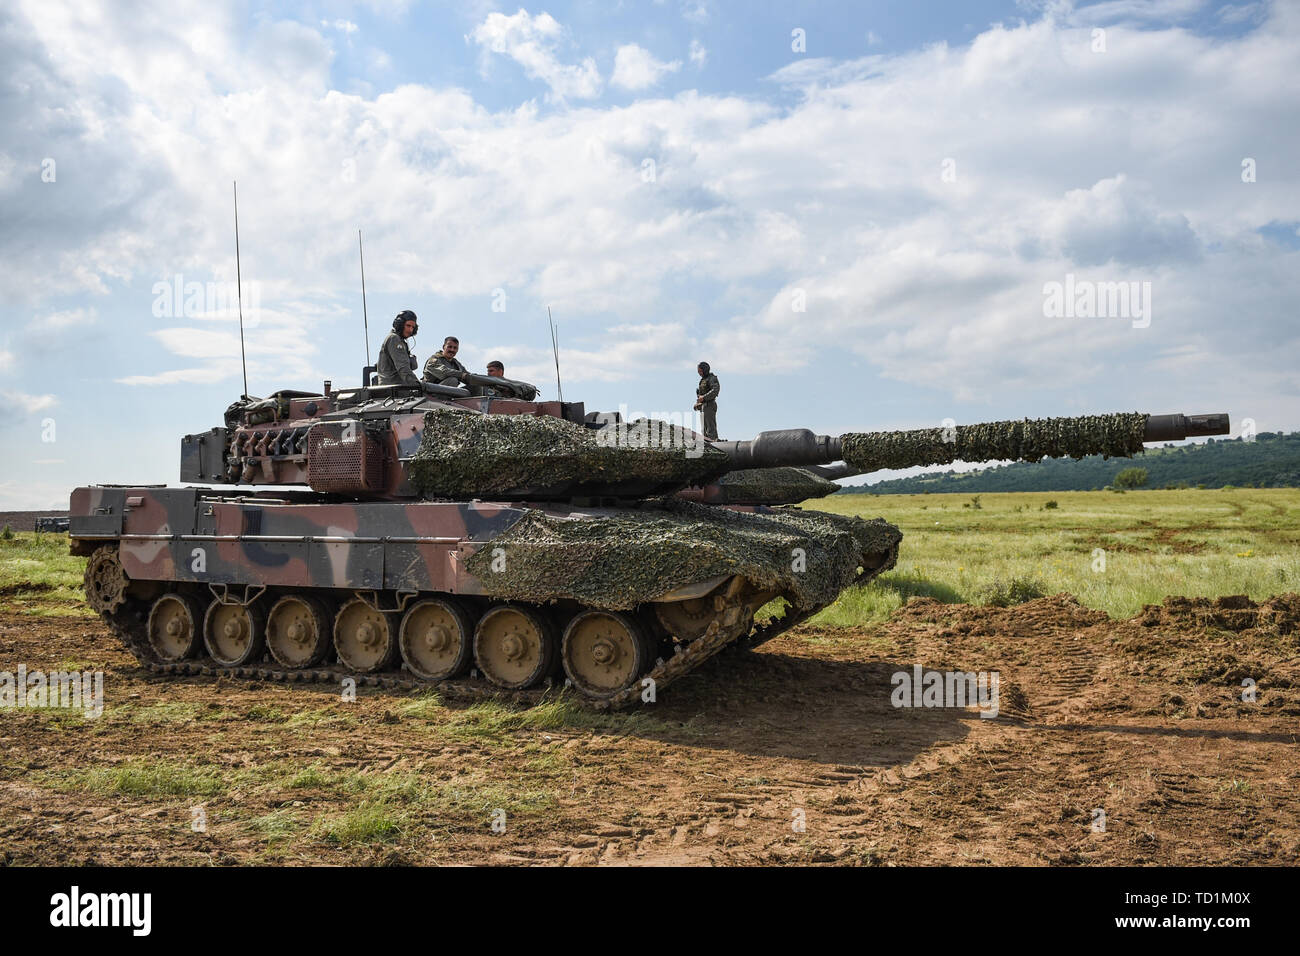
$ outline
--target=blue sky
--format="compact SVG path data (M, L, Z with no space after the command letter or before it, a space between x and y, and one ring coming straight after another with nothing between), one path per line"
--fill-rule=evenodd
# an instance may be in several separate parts
M1300 5L1172 0L1047 3L466 3L80 4L19 0L0 9L0 389L9 410L0 429L0 508L58 508L77 483L176 481L180 435L210 428L241 389L237 316L224 302L235 276L229 183L238 178L250 391L355 381L364 359L355 230L365 230L372 350L398 309L415 309L423 327L414 349L421 361L454 333L471 368L496 358L554 395L546 306L558 320L566 396L594 408L667 413L689 411L697 360L709 359L722 379L719 419L724 438L802 424L826 432L1118 410L1226 412L1268 431L1300 428L1296 303L1300 282ZM1083 284L1150 283L1150 320L1045 315L1046 288L1067 279Z

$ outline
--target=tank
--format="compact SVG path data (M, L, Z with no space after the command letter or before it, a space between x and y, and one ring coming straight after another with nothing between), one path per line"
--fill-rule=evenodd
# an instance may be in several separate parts
M226 409L223 425L181 439L181 487L104 485L76 488L70 499L70 550L86 557L86 600L141 663L157 673L413 687L434 685L451 698L501 694L528 702L567 686L588 706L611 709L648 701L725 648L759 646L894 566L902 534L889 522L801 510L792 504L838 490L833 478L885 467L1054 455L1133 454L1146 442L1228 432L1227 416L1096 416L821 437L803 429L764 432L751 441L711 442L681 425L587 412L581 402L540 401L529 383L471 375L464 388L384 386L278 392L264 399L245 396Z

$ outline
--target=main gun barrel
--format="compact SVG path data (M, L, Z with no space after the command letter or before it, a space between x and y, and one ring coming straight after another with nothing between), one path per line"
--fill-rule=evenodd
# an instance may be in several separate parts
M891 432L851 433L840 436L817 435L805 428L764 431L751 440L714 442L712 446L728 455L734 469L829 465L843 459L846 473L942 464L958 461L1018 460L1037 461L1045 457L1129 456L1141 450L1143 443L1183 440L1192 437L1229 434L1230 428L1228 413L1148 415L1129 413L1124 414L1000 422Z

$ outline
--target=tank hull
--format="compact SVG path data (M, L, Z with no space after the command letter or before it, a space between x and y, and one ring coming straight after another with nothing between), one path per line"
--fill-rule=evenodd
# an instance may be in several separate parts
M288 489L250 496L199 488L101 486L75 489L69 502L72 552L87 555L87 599L142 664L165 674L223 673L265 679L367 682L392 687L437 686L455 696L506 694L532 699L568 685L592 707L620 707L654 699L658 691L728 646L760 643L824 607L842 590L893 567L901 534L887 523L759 507L718 508L679 502L590 509L548 502L434 501L345 501ZM682 554L718 554L715 562L670 560L636 593L620 585L602 592L601 581L633 579L657 546L652 539L623 552L609 543L642 527L675 538ZM838 555L833 575L813 591L782 567L790 554ZM551 561L543 585L505 573L562 547L563 560ZM753 615L777 596L794 603L784 617L756 628ZM757 540L768 550L740 564L725 555Z

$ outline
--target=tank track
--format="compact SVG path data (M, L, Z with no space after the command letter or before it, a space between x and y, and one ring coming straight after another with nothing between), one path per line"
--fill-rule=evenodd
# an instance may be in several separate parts
M260 681L338 685L346 678L352 678L356 685L403 691L434 690L440 695L457 700L503 700L533 706L565 688L551 676L540 687L511 692L484 681L462 678L430 682L410 675L402 663L400 672L360 674L335 664L301 669L285 668L269 658L254 665L224 667L206 658L164 664L155 660L148 642L146 628L148 603L128 601L115 612L100 612L101 619L146 670L157 675L223 677ZM645 679L653 680L656 694L739 640L738 625L724 626L721 619L732 607L743 613L743 602L737 602L725 608L702 635L665 660L660 658L652 669L625 690L607 699L592 699L578 694L576 699L589 708L600 711L625 709L641 701ZM763 625L758 643L769 641L819 609Z
M297 669L281 666L267 653L264 660L254 665L226 667L204 658L164 664L155 659L147 637L148 601L135 601L128 596L117 609L100 611L100 618L146 670L162 676L195 676L235 678L247 680L340 685L345 678L352 678L357 685L401 691L432 690L447 698L466 701L497 700L532 706L565 690L565 686L550 676L537 688L512 691L495 686L484 679L424 680L410 675L403 662L398 672L359 674L336 664ZM823 610L826 604L784 614L755 628L742 598L732 598L719 609L703 634L666 659L658 659L653 667L629 687L608 698L594 699L575 692L575 700L595 711L621 710L641 702L646 680L653 680L654 696L724 650L751 650L777 637ZM894 565L897 549L881 566L860 571L850 587L863 585Z

